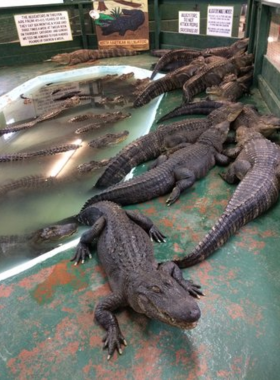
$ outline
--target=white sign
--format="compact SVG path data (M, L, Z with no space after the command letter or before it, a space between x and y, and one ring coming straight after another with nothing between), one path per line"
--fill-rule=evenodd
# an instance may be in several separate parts
M16 6L37 5L50 4L59 3L63 3L63 0L9 0L8 2L0 3L0 8Z
M222 6L208 6L207 29L207 35L226 37L231 37L232 33L232 27L233 19L234 7Z
M200 32L200 12L188 11L179 11L179 33L190 34L199 34Z
M67 11L59 11L61 12L38 13L34 14L30 14L16 15L14 16L20 41L21 46L25 46L59 42L73 40Z

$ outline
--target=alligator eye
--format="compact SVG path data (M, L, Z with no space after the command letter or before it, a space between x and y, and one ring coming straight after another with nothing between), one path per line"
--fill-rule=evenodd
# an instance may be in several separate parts
M160 293L161 291L161 289L157 286L152 286L152 290L157 293Z

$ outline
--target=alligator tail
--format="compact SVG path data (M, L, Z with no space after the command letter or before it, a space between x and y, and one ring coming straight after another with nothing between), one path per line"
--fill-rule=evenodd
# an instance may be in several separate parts
M206 259L219 248L225 244L232 235L245 225L256 218L271 207L277 200L278 196L278 191L273 185L268 189L272 192L268 197L266 192L259 193L255 192L250 198L243 202L242 206L234 207L235 202L230 201L225 211L210 231L199 244L195 247L194 251L184 258L174 261L180 268L184 268L192 266ZM238 187L235 193L235 195L238 191Z
M98 180L95 185L95 187L100 188L105 188L117 183L121 181L130 171L134 167L138 165L143 162L153 159L160 155L161 151L160 146L160 142L156 132L150 132L150 133L139 138L129 144L120 151L116 157L111 160L108 166L102 175Z
M167 92L174 90L178 88L178 83L169 76L165 76L167 77L162 78L150 83L137 97L134 102L133 107L135 108L140 107L150 102L151 100L164 93Z

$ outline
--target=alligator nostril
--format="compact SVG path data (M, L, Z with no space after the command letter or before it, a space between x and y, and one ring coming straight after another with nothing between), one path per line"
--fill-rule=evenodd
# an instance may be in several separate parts
M201 314L201 312L199 308L198 307L193 309L190 312L190 318L193 320L191 321L196 321L200 318Z

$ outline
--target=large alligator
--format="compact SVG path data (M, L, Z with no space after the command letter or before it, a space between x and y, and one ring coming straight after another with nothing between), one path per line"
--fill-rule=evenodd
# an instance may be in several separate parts
M228 103L224 101L216 101L208 99L200 99L202 100L194 101L195 102L184 103L177 107L172 110L157 120L158 123L164 121L169 120L169 119L181 116L190 115L209 115L210 113Z
M202 56L196 59L195 59L189 64L185 66L179 68L170 73L163 77L151 82L149 85L144 88L142 92L138 94L137 98L134 100L133 107L137 108L142 106L146 104L156 97L166 92L182 88L186 81L199 72L208 65L212 63L217 62L225 61L225 58L214 56L207 58L203 58Z
M182 88L184 83L192 76L203 66L205 65L205 61L203 57L193 60L191 64L184 66L163 77L153 81L144 88L142 92L138 95L133 104L134 108L140 107L148 103L153 99L163 93L177 89Z
M1 251L5 253L9 250L9 245L15 245L17 246L23 244L27 244L33 251L43 253L42 248L47 244L52 244L63 239L72 235L76 232L78 227L77 223L67 223L69 224L53 225L39 229L31 233L22 235L0 235L0 243Z
M32 152L20 153L15 153L0 155L0 162L11 162L23 160L32 158L36 157L47 156L78 149L81 145L75 144L70 144L66 145L63 145L49 148Z
M244 38L246 39L241 39L233 43L232 45L224 47L208 48L200 51L188 49L176 49L168 51L161 57L154 68L152 73L151 78L154 78L157 73L171 63L180 61L182 66L190 63L194 58L198 58L199 56L206 57L210 55L220 56L226 58L231 58L237 54L241 54L245 52L249 42L249 38Z
M181 193L193 185L196 180L204 177L216 163L226 164L230 161L226 156L222 155L221 152L229 131L229 122L226 121L213 126L201 134L196 143L192 144L186 143L183 148L177 150L169 156L163 156L159 157L158 165L149 171L124 182L112 186L105 190L101 193L94 196L87 201L82 208L82 211L89 206L97 202L105 200L112 201L122 205L126 205L143 202L151 199L172 192L165 203L169 206L179 199Z
M0 135L2 135L13 132L17 132L23 130L28 129L41 122L49 119L54 118L61 114L64 111L76 106L80 104L80 98L77 96L71 96L71 98L66 100L63 102L58 106L50 110L43 113L31 121L26 123L15 125L16 126L10 125L4 129L0 129Z
M180 268L183 268L194 265L204 260L227 242L229 238L243 226L253 220L266 211L275 204L279 196L280 180L280 147L267 139L259 133L246 128L241 127L238 131L236 137L238 142L243 148L235 161L230 166L223 177L228 183L233 183L241 179L241 181L230 200L223 213L211 230L202 240L189 255L184 258L174 261Z
M159 126L157 130L149 133L135 140L122 149L115 157L111 159L109 164L102 176L98 180L95 186L99 188L107 187L120 181L129 173L132 168L142 163L155 158L165 151L166 147L170 147L182 142L195 142L200 135L212 125L227 120L231 123L238 115L242 111L243 105L239 103L226 105L212 112L207 118L201 119L192 119L184 120L168 125Z
M183 87L183 98L185 103L190 102L195 95L203 91L208 87L215 85L219 85L227 74L234 74L238 75L244 71L244 66L247 70L251 69L253 60L253 54L244 54L235 56L226 60L222 60L210 63L196 74L186 81Z
M196 326L201 314L197 303L194 298L204 294L200 291L200 287L189 280L185 280L179 268L171 262L159 266L154 258L153 247L150 239L160 242L164 242L164 237L161 233L153 224L151 220L137 211L123 210L117 205L111 202L99 202L79 215L79 222L92 226L89 230L82 235L75 254L72 260L77 264L80 261L84 261L86 257L91 257L90 248L91 244L97 240L97 253L108 278L112 292L96 305L95 312L95 321L107 331L103 339L104 347L108 349L108 360L117 351L122 355L122 345L127 345L125 338L122 334L116 317L113 313L117 308L130 306L134 310L149 317L182 329L191 329Z
M99 50L82 49L69 53L64 53L58 54L50 58L49 62L50 61L60 64L65 65L74 65L86 62L93 62L99 59L106 58L117 57L128 56L132 56L138 54L136 51L123 48L113 48L111 49L97 49Z
M233 74L227 75L219 86L213 86L206 89L206 93L208 98L212 100L222 100L235 101L244 95L250 93L250 87L253 81L253 71L246 74L239 77Z

